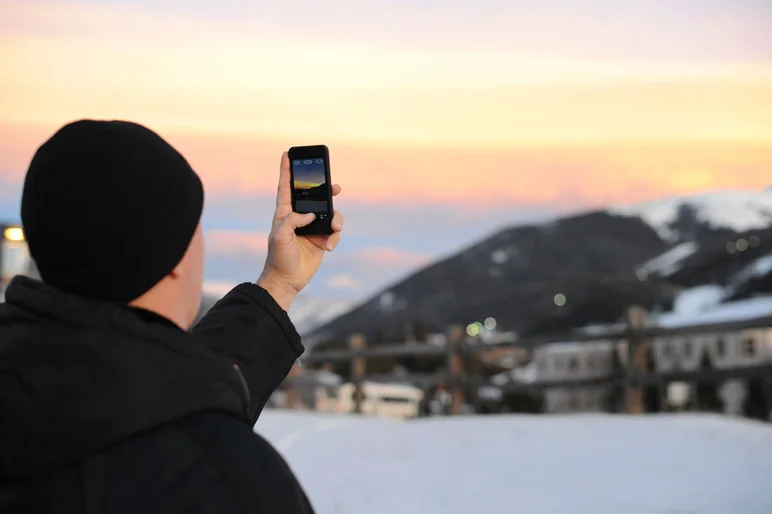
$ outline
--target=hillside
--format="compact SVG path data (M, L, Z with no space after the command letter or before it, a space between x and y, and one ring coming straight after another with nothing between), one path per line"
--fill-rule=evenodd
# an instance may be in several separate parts
M288 314L298 332L302 335L333 319L352 308L353 302L343 300L333 301L311 297L301 294L296 298L291 307ZM197 323L223 295L225 291L205 291L202 297L201 306L196 319Z
M635 304L650 308L668 309L678 290L709 282L728 286L747 265L772 251L772 192L731 191L660 200L566 217L546 224L507 228L453 256L429 265L308 335L305 342L310 345L339 340L356 331L378 340L400 339L406 331L443 330L451 323L467 323L491 316L497 319L500 327L528 333L554 332L586 324L614 322L623 317L626 306ZM769 282L767 275L755 275L736 288L738 294L751 294ZM565 295L567 302L560 308L552 301L557 293ZM742 239L746 247L730 248Z
M428 266L309 335L307 339L309 343L341 338L353 332L361 332L372 338L400 338L408 327L418 325L428 330L443 330L451 323L465 323L493 316L502 328L520 330L571 305L583 303L594 285L601 287L631 287L636 282L635 265L665 251L668 246L651 227L638 218L621 216L603 212L593 212L561 219L544 225L512 227L475 244L458 254ZM566 296L567 304L563 307L555 306L554 297L559 293Z
M590 299L585 303L542 320L529 328L529 332L543 334L567 331L584 325L598 323L613 323L624 317L624 307L633 304L647 307L658 306L665 310L670 310L674 303L693 293L704 298L706 293L712 302L720 303L745 299L755 295L772 293L772 228L728 235L722 230L704 235L700 240L681 243L639 267L647 272L640 274L639 283L628 286L594 287L589 293ZM754 246L741 244L742 251L737 250L737 242L755 241Z
M350 310L354 306L354 302L343 300L331 300L320 298L311 297L301 293L294 301L288 313L289 316L298 332L302 335L310 332Z

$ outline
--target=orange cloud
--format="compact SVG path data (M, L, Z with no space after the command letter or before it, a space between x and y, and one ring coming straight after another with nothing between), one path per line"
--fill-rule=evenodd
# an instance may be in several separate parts
M547 205L570 208L640 201L666 195L711 189L742 188L759 189L772 183L769 172L772 167L772 144L759 145L735 143L673 143L650 145L558 145L484 150L460 147L404 148L347 144L330 145L333 181L344 185L344 193L336 203L344 212L348 203L388 203L409 206L432 204L456 204L462 209L484 210L509 205ZM163 135L183 153L202 176L209 198L220 196L274 196L278 179L278 163L281 152L293 144L292 140L283 141L228 137L183 135L161 131ZM0 174L6 179L20 181L34 150L58 126L36 127L0 124Z
M123 118L139 121L161 132L186 155L205 181L208 195L274 196L279 154L292 145L324 143L331 147L333 180L345 186L339 204L376 202L409 205L433 203L455 204L462 210L528 204L571 207L643 200L661 195L727 187L759 188L768 184L772 160L772 64L656 63L537 57L503 48L477 47L464 52L418 44L377 45L366 41L354 44L328 37L309 42L253 18L216 20L134 6L4 3L0 17L8 29L0 40L0 168L2 179L19 181L36 147L61 124L80 117Z
M135 118L168 132L301 142L358 143L386 146L509 148L513 146L712 141L765 143L772 141L772 64L654 64L631 61L606 62L572 58L537 58L510 50L490 48L458 53L424 46L355 44L325 38L311 42L289 36L253 20L214 21L134 7L86 5L64 7L52 5L3 5L5 24L33 27L28 32L10 31L0 42L0 122L20 124L53 124L81 116Z
M218 229L207 231L205 235L206 239L207 248L219 254L230 255L259 254L267 252L268 234L250 231Z
M664 195L719 188L761 188L770 184L769 171L772 167L772 145L685 143L683 144L562 146L480 150L465 148L414 148L355 145L331 145L332 180L344 186L344 194L335 204L345 211L346 203L389 203L409 206L418 204L455 203L464 208L479 208L526 204L565 205L570 208L586 205L640 201ZM172 136L171 139L201 173L209 195L275 195L279 155L292 144L236 139Z

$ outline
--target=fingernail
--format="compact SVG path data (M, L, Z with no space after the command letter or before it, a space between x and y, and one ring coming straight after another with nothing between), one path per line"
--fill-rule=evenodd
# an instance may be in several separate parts
M326 247L328 251L332 251L334 248L334 246L332 242L328 242L326 245Z
M312 220L316 218L316 214L314 213L308 213L308 214Z

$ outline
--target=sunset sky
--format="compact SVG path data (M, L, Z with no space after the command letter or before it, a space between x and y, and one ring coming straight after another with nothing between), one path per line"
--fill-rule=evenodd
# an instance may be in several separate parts
M185 154L201 175L208 193L204 221L208 239L207 280L213 285L256 279L262 265L281 151L293 145L326 144L330 147L333 180L345 190L336 205L346 213L346 237L308 291L315 296L362 298L425 262L474 241L507 224L612 203L629 203L667 195L726 188L760 189L772 183L772 8L770 0L476 0L327 0L243 1L0 0L0 219L18 220L20 184L30 157L39 144L65 122L83 117L131 119L156 129Z

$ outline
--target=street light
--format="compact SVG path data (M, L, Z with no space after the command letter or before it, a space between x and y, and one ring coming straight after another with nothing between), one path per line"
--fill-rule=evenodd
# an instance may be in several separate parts
M18 227L8 227L4 232L4 238L10 241L19 242L24 241L24 234L22 229Z

